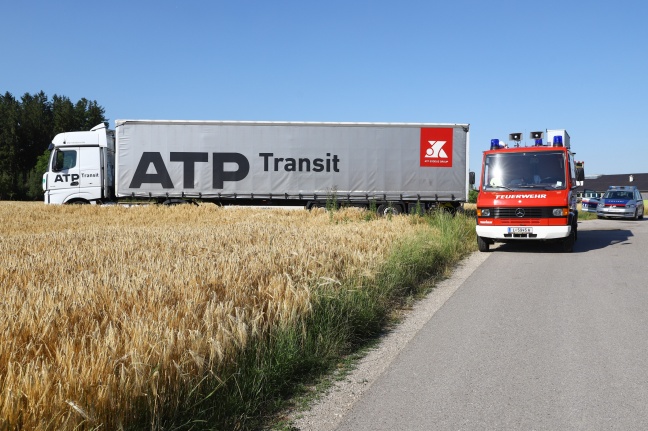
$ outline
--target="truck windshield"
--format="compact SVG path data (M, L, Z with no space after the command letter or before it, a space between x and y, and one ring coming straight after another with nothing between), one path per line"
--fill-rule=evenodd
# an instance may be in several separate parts
M514 153L501 153L491 154L486 156L482 181L483 190L497 190L506 189L511 190L534 189L543 189L547 190L562 189L566 187L565 155L561 152L518 152Z

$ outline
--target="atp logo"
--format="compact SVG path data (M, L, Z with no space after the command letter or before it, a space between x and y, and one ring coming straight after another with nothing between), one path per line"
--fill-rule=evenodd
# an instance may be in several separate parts
M422 128L420 140L420 167L452 167L453 141L453 128Z
M429 141L431 148L427 149L425 157L428 158L448 158L447 153L443 149L443 147L446 143L446 141Z

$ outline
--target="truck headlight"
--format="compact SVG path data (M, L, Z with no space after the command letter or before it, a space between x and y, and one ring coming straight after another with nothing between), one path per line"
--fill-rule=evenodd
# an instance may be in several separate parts
M490 209L477 209L477 215L483 217L490 217Z
M552 212L553 216L560 217L566 216L569 214L569 210L566 208L554 208Z

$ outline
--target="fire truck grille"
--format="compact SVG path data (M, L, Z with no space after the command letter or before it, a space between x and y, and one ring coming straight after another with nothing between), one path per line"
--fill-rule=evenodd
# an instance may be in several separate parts
M518 208L495 208L493 216L496 218L527 219L532 218L553 218L552 212L552 208L537 207L533 207L527 208L522 207Z

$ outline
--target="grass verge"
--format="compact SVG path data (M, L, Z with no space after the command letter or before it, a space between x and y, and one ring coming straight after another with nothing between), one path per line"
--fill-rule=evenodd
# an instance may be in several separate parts
M591 212L581 211L579 209L578 217L579 221L597 219L597 217L596 213Z
M426 223L430 228L412 237L403 239L394 250L377 277L349 280L340 285L319 286L314 297L312 314L289 327L277 328L269 337L246 350L238 361L239 367L221 390L220 399L225 400L222 411L209 420L215 429L258 429L278 424L276 413L295 401L289 398L305 394L303 383L313 382L341 366L344 357L352 354L378 338L387 325L398 315L393 313L413 298L424 294L431 284L422 281L443 277L462 257L475 250L474 218L464 215L451 216L443 212L432 216L411 218L416 223Z

